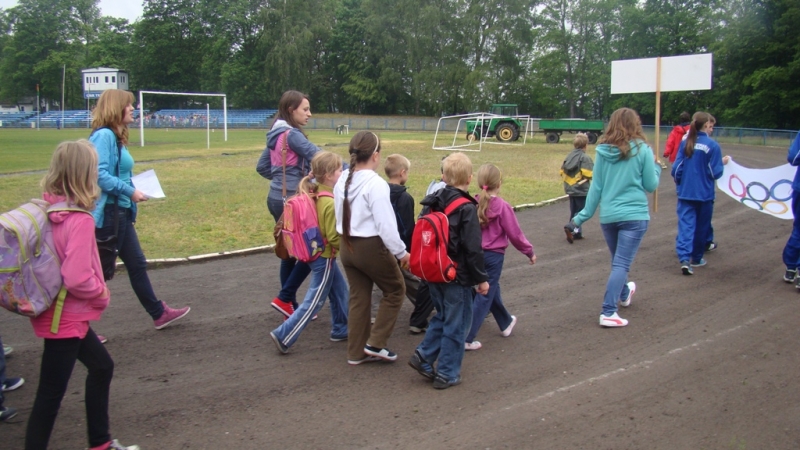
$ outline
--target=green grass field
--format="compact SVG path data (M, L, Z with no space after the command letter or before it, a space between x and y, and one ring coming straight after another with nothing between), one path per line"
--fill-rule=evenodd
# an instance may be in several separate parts
M275 224L264 203L270 183L255 172L255 165L265 145L266 130L229 130L227 143L220 129L211 134L210 150L206 148L206 130L145 129L145 147L139 147L139 130L131 130L130 149L136 163L134 173L155 169L166 195L165 199L141 203L137 230L147 258L183 257L259 246L274 243L270 232ZM504 183L500 194L513 205L535 202L563 195L558 171L562 161L571 148L571 140L566 136L558 145L547 145L540 135L523 146L484 145L482 152L467 152L473 163L475 172L482 163L494 163L504 172ZM60 141L87 138L89 129L58 130L0 129L0 211L9 210L30 199L41 195L40 182L55 147ZM383 157L393 153L404 154L412 163L408 185L409 191L416 201L421 200L430 181L440 176L440 159L450 152L432 150L433 132L381 132ZM310 141L322 148L340 154L347 162L347 144L351 135L338 135L333 131L308 130ZM593 145L588 152L594 158ZM472 192L477 184L473 179Z

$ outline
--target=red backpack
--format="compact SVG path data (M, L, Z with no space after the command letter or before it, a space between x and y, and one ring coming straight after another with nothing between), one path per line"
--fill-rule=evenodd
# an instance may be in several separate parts
M327 243L320 229L316 208L316 201L308 194L298 193L287 200L284 207L282 237L289 255L303 262L310 262L316 260L323 252ZM317 196L333 197L332 193L325 191L318 191Z
M448 205L443 212L432 211L420 217L416 224L412 237L409 266L409 270L416 276L429 282L442 283L447 283L455 280L457 264L448 256L447 251L449 240L449 223L448 216L461 205L471 202L467 198L459 197Z

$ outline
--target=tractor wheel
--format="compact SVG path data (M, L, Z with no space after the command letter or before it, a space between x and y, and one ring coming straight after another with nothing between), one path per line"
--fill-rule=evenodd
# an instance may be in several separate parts
M596 133L592 132L589 132L587 133L588 143L593 145L597 143L598 137Z
M548 132L546 135L546 142L550 144L554 144L559 142L560 138L560 137L557 133L553 132Z
M505 122L498 125L495 131L495 136L498 141L503 142L507 142L516 141L519 137L519 129L512 123Z

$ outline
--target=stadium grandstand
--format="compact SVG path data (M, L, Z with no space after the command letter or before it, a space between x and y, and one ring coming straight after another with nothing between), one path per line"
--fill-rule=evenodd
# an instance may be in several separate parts
M144 127L163 128L206 128L207 114L206 109L165 109L153 112L145 110ZM69 110L63 112L63 118L61 111L52 111L44 113L38 116L38 120L40 128L89 128L91 121L91 112L84 110ZM228 128L265 128L269 126L269 122L277 112L274 108L264 110L228 110ZM0 127L27 128L36 127L37 120L37 112L6 113L0 112ZM223 109L211 109L209 113L210 127L223 127ZM138 127L139 121L139 110L134 110L134 116L135 122L134 126Z

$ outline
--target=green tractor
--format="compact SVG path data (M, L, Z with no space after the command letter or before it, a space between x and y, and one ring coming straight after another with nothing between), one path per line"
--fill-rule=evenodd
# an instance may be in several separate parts
M501 142L510 142L518 140L524 125L519 119L518 108L516 104L492 104L489 114L482 118L472 119L466 120L467 139L471 142L482 137L494 137Z

